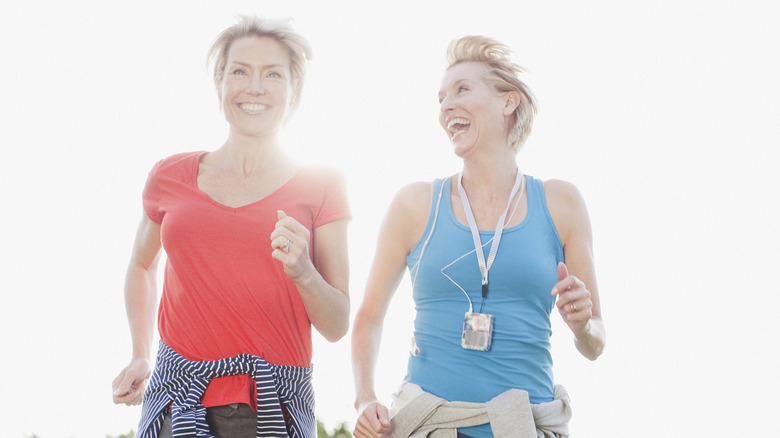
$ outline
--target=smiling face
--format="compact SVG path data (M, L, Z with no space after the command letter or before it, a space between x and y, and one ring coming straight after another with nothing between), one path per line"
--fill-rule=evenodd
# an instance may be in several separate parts
M484 64L476 62L465 62L454 65L445 73L439 93L440 110L439 119L440 124L449 137L457 155L463 157L480 145L508 144L508 127L505 112L506 100L486 83L485 78L488 71Z
M285 48L273 38L252 36L237 39L232 43L227 56L227 61L220 87L220 95L225 116L234 132L249 136L264 136L277 134L287 116L293 92L289 55Z

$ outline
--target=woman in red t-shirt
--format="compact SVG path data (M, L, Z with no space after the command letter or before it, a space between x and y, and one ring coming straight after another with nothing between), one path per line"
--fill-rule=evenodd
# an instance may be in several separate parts
M214 361L243 354L257 356L274 365L308 367L312 358L311 325L332 343L340 339L348 330L349 303L348 289L347 226L350 216L343 179L333 170L300 166L285 154L278 136L284 123L298 105L311 50L306 40L284 23L242 16L237 24L225 30L215 41L208 58L214 67L215 86L230 130L225 144L213 151L178 154L160 161L150 173L144 192L144 215L138 229L125 283L125 300L132 338L132 359L113 382L113 402L136 405L142 402L144 388L152 373L152 341L157 310L156 271L161 248L166 251L165 278L158 319L161 341L188 361ZM212 433L221 436L255 436L256 389L251 376L241 375L213 378L202 399ZM172 420L168 412L159 435L163 437ZM237 424L248 425L236 433L225 431Z

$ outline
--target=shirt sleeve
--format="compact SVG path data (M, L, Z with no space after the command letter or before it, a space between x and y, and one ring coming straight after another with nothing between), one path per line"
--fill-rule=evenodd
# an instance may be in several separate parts
M316 213L313 224L315 228L333 221L346 218L351 219L351 214L348 199L345 180L343 176L340 172L334 170L330 170L322 173L322 187L324 187L321 206Z
M143 207L146 215L154 222L158 224L162 223L162 214L160 206L161 202L161 192L158 177L158 171L161 165L164 160L159 160L149 173L143 192Z

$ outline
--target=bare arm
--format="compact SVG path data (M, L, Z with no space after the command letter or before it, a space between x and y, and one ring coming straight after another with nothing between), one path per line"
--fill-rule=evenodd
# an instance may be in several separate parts
M408 186L400 191L391 205L380 230L376 252L367 282L365 296L354 321L352 340L352 360L356 394L355 406L359 416L354 433L356 437L380 438L390 425L386 407L378 403L374 387L374 372L383 330L383 323L390 301L403 275L406 263L405 259L424 231L429 210L431 195L430 184L418 183Z
M151 346L154 334L157 299L156 274L161 246L160 237L160 226L144 215L138 228L131 257L126 274L125 287L125 301L132 342L132 356L130 364L124 368L113 382L113 395L114 403L124 403L130 405L140 404L145 384L151 373Z
M349 276L347 234L348 219L340 219L315 228L312 241L314 262L308 257L310 236L310 232L297 221L280 211L276 228L271 235L273 251L272 256L283 263L285 271L289 278L294 281L304 304L308 316L314 327L330 342L336 342L348 332L350 304L348 293ZM288 238L291 242L286 252L284 248Z
M580 192L572 185L562 181L550 181L545 183L545 192L552 217L562 242L566 263L558 266L558 282L552 292L559 297L556 304L562 317L575 336L575 346L581 354L590 360L594 360L600 356L606 343L606 334L601 312L599 294L594 264L591 225L586 206Z

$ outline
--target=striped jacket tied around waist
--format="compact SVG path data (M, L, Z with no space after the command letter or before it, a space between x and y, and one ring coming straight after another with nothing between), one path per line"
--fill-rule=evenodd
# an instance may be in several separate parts
M166 408L170 406L173 420L173 437L178 438L192 437L213 438L206 422L206 408L200 403L210 381L218 377L247 374L255 380L257 392L257 437L290 438L313 438L317 435L314 414L314 397L311 383L312 367L283 366L270 364L260 357L246 354L214 361L188 361L164 343L160 342L155 369L145 392L141 420L137 436L141 438L156 438L162 424ZM283 405L287 414L287 421L281 409Z

